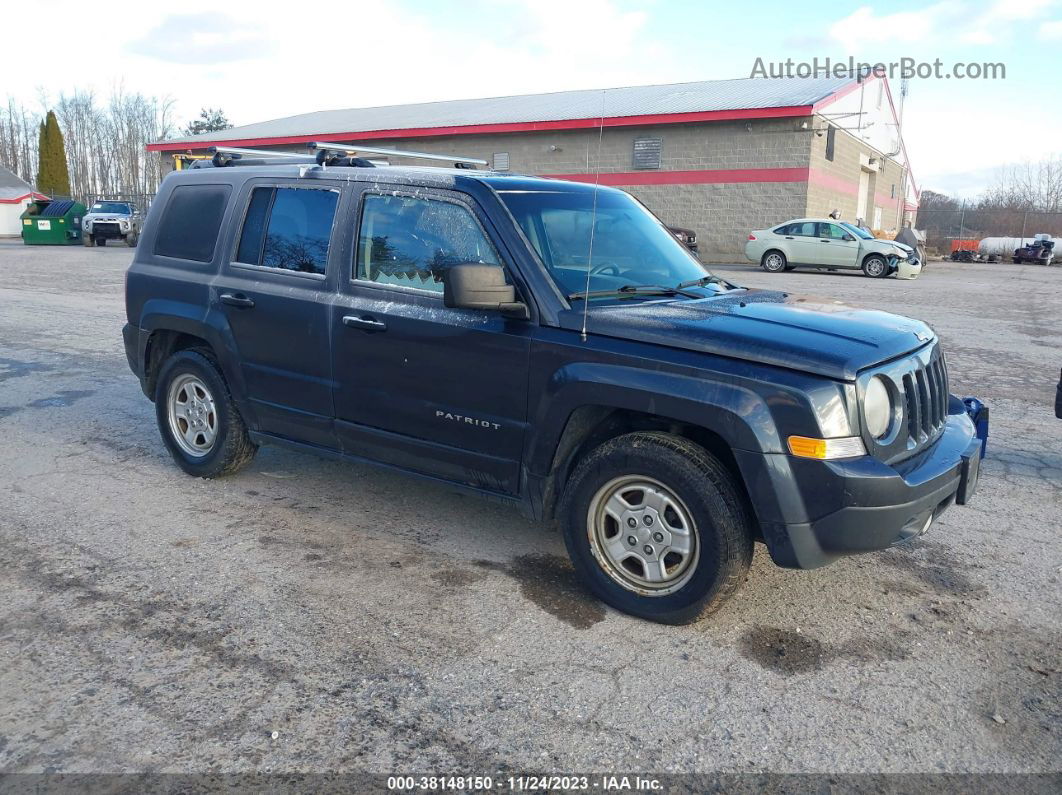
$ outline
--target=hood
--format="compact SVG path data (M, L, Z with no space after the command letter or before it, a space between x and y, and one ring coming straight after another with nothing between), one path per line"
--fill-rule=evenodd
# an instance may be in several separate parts
M798 296L767 290L740 290L701 300L636 301L589 307L588 329L591 333L758 362L842 380L853 380L860 370L906 354L937 339L931 328L921 321L879 311L852 308L828 299ZM564 328L579 329L583 309L579 304L560 318Z
M125 220L129 220L132 216L128 214L107 212L88 212L82 217L88 220L112 221Z

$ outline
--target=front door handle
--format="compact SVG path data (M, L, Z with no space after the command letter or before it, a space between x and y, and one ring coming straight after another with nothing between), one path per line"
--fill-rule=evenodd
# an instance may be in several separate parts
M236 307L243 308L253 308L255 304L254 300L242 294L223 293L219 296L222 303Z
M369 316L362 316L348 315L341 318L345 326L363 329L369 331L381 332L386 330L387 327L385 323Z

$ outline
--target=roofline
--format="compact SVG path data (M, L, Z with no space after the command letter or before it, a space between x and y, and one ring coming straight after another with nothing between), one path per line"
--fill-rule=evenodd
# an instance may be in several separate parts
M879 77L873 72L862 80L856 80L821 99L813 105L813 111L817 113L829 105L876 79L883 80L887 99L893 119L896 124L900 148L903 154L908 175L917 197L920 198L920 190L914 177L910 159L902 132L902 128L891 91L891 87L887 77Z
M377 139L490 134L556 130L590 129L644 125L656 125L809 116L821 102L815 104L764 108L739 109L614 117L599 117L543 121L502 123L328 133L275 137L216 139L206 141L154 142L146 146L147 151L174 152L206 149L212 146L257 146L302 144L317 141L365 141Z

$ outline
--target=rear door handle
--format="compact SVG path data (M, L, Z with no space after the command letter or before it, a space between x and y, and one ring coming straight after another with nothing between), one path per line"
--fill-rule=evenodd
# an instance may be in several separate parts
M786 236L785 239L790 240L794 239L794 237L792 236Z
M220 295L220 299L222 303L236 307L245 308L253 308L255 304L254 300L242 294L225 293Z
M362 316L348 315L341 318L345 326L358 328L370 331L380 332L385 331L387 327L385 323L369 316Z

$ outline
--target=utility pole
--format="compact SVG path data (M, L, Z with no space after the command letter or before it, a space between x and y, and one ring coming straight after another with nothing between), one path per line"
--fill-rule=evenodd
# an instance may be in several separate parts
M959 238L963 238L964 223L965 211L966 200L963 198L962 203L960 219L960 223Z
M1023 220L1021 234L1021 241L1020 246L1024 246L1024 241L1026 230L1027 219L1028 215L1028 211L1026 210L1023 215Z

